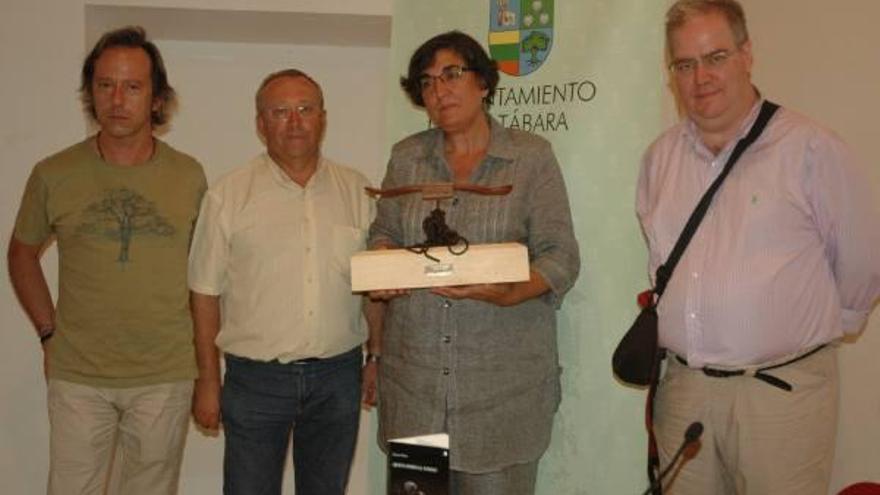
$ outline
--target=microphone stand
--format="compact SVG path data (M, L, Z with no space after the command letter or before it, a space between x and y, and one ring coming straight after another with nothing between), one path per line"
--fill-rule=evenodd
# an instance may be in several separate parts
M672 459L666 468L661 472L659 476L641 495L649 495L658 488L661 488L663 480L676 464L679 458L687 447L699 439L703 431L703 426L701 422L697 421L690 424L685 433L683 442L675 453Z

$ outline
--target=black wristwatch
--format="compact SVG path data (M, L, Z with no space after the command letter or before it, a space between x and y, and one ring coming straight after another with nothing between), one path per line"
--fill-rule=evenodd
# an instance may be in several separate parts
M42 327L37 330L37 334L41 344L43 344L47 341L54 335L55 331L54 325L47 327Z

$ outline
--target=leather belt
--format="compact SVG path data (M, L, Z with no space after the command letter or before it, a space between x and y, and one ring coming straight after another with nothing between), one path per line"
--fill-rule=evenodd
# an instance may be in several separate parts
M785 381L765 372L789 365L806 358L816 353L828 344L823 344L805 353L783 362L769 366L757 368L753 370L749 369L735 369L729 370L713 368L706 366L699 368L706 376L717 378L726 378L739 376L750 375L770 385L786 391L793 391L792 385ZM688 367L687 360L676 354L675 357L678 362Z
M312 357L308 358L300 359L292 361L287 364L295 364L293 365L302 364L308 364L322 361L325 359L315 357Z

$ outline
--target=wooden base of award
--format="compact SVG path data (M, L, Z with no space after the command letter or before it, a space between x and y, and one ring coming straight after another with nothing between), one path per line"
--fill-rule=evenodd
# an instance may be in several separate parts
M454 255L445 247L433 247L427 253L440 261L431 260L424 255L404 249L372 250L358 253L351 257L352 292L389 289L422 288L461 285L528 281L529 277L528 249L520 243L472 244L467 251L460 255Z

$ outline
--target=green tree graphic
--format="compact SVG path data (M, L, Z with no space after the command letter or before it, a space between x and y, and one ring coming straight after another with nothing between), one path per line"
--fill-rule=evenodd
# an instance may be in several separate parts
M522 42L522 52L531 52L531 57L528 62L532 65L536 65L540 63L540 61L537 57L537 53L547 51L550 43L550 38L540 31L532 31Z
M106 191L102 199L87 206L83 213L85 222L78 226L77 233L101 236L110 239L118 240L120 244L120 249L117 261L121 263L129 262L129 250L132 239L136 236L154 235L166 237L171 236L175 233L175 229L165 218L160 215L154 202L127 188L120 188Z

